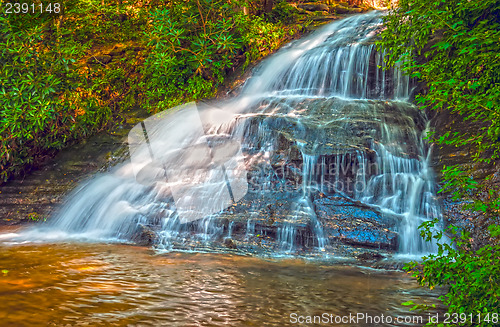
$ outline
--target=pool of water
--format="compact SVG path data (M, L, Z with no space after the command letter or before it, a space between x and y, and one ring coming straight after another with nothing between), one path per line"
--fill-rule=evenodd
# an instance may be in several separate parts
M175 252L159 254L147 248L115 244L67 243L49 244L4 244L0 245L0 325L5 326L294 326L317 326L321 325L340 326L372 326L376 325L399 326L419 326L418 316L406 317L411 314L401 303L410 300L436 303L438 294L419 288L414 280L403 272L380 270L329 263L324 261L306 261L299 259L267 259L229 254ZM393 321L377 324L364 320L342 323L339 318L356 315L391 317ZM313 319L317 316L316 324L308 324L306 319ZM397 321L397 317L404 317L406 321Z

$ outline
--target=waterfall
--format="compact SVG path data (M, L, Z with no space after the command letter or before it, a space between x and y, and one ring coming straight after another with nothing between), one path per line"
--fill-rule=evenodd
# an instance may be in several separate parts
M382 228L399 234L398 252L410 254L428 253L435 250L435 245L422 241L417 228L421 222L441 216L429 160L431 151L423 139L427 121L425 115L408 101L412 86L411 80L398 69L383 70L383 54L376 51L374 40L382 25L381 12L374 11L328 24L311 35L291 43L263 62L246 83L238 97L225 101L190 104L153 116L132 130L129 137L131 160L85 182L69 196L66 202L44 228L44 236L135 241L145 232L154 233L154 246L163 249L200 249L241 236L241 240L278 252L292 253L302 248L324 251L331 247L342 227L334 221L343 217L318 215L320 204L340 198L370 209L393 222ZM248 245L252 252L256 246Z

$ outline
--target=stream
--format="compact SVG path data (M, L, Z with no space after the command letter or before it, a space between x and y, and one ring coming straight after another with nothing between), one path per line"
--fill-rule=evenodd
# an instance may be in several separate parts
M299 259L265 259L241 255L173 252L157 256L149 248L112 244L60 243L46 244L3 245L0 254L0 268L9 272L1 272L0 313L1 326L293 326L293 314L308 316L328 314L340 317L360 314L391 317L392 323L371 324L361 320L357 323L322 324L340 326L421 326L419 314L409 312L399 303L410 300L426 303L436 302L437 294L419 288L413 280L401 272L340 265L327 262L309 262ZM401 324L395 321L399 317Z

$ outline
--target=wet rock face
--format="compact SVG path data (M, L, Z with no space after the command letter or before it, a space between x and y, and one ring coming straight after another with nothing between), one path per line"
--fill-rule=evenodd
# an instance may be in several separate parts
M209 222L220 235L214 239L212 246L247 251L251 249L258 252L276 252L283 246L280 242L283 226L293 227L293 234L290 241L294 244L292 253L302 253L313 252L319 246L315 222L309 215L297 218L291 218L296 215L296 198L301 198L299 193L286 195L282 193L274 201L260 208L259 203L271 200L260 195L250 194ZM395 228L399 221L395 218L384 215L365 205L337 196L328 197L321 193L313 195L312 206L318 222L322 225L324 236L330 245L342 245L349 248L354 248L395 251L398 247L398 235ZM208 221L196 221L189 224L188 230L192 233L202 233ZM140 233L146 236L146 240L150 240L150 229L146 233ZM328 245L327 250L331 251L332 247ZM138 240L144 240L142 236Z
M397 250L398 246L398 234L393 229L397 221L374 211L368 207L361 204L346 200L339 197L332 197L328 198L320 198L314 201L315 206L315 210L319 220L323 221L325 232L332 241L336 241L348 244L382 249Z
M385 149L397 153L403 149L406 160L417 160L419 153L419 133L425 128L424 117L409 104L370 100L344 101L337 98L306 99L295 101L272 100L265 104L271 114L256 115L247 121L244 146L250 190L246 197L220 215L233 223L232 239L237 248L246 247L254 235L265 236L265 245L276 250L292 244L295 251L311 251L323 244L342 244L347 246L395 251L399 248L397 226L401 223L400 218L383 214L372 206L356 200L362 190L355 189L362 173L366 181L382 172L379 166L380 154L376 144L385 143ZM387 185L377 185L367 193L381 198L386 196L379 189L386 187L392 182L386 181ZM267 159L262 157L262 149L270 148ZM387 134L390 129L396 136L390 142ZM293 108L292 114L287 114L284 108ZM374 167L372 171L361 167Z
M425 116L409 104L383 101L379 100L344 100L333 97L327 98L309 98L294 100L273 99L270 103L265 103L268 107L264 113L247 120L247 124L244 137L252 141L247 145L247 149L257 151L265 146L269 138L274 138L273 148L280 154L295 156L292 160L299 159L292 153L297 144L302 144L302 150L308 154L333 155L361 150L366 152L373 142L386 142L388 136L384 129L384 125L390 126L399 139L399 144L405 147L405 154L416 155L418 146L413 134L420 133L425 127ZM274 111L273 115L266 114Z
M79 143L58 153L54 159L47 160L44 166L21 179L16 179L0 185L0 225L11 225L24 223L41 222L49 219L50 214L58 210L68 192L76 187L79 182L100 171L104 171L124 160L128 155L128 148L124 143L124 137L129 129L138 121L145 118L143 111L130 112L126 123L110 133L101 133Z
M319 246L318 233L315 224L319 223L322 227L322 232L328 244L342 244L346 246L395 251L398 247L398 235L395 229L399 222L397 218L379 212L373 208L359 202L338 196L328 196L320 192L314 192L308 195L308 204L301 209L298 203L304 200L301 182L295 184L291 181L289 190L278 190L263 192L257 189L251 190L244 198L225 210L209 223L217 227L219 235L215 243L234 249L247 249L254 245L257 251L268 249L273 252L279 250L283 245L282 235L285 228L293 230L289 240L293 245L293 252L312 252ZM191 233L203 233L208 221L191 222L189 229ZM300 210L305 210L310 207L314 211L306 214L300 214ZM224 237L228 235L232 238L230 242Z
M378 175L384 178L380 166L380 149L376 145L383 142L386 150L397 153L403 149L408 161L418 160L419 134L424 127L424 117L409 104L370 100L341 100L337 98L305 99L295 101L272 100L266 103L267 111L251 116L245 123L242 144L249 189L245 197L217 215L178 227L180 235L175 239L192 240L179 246L193 247L207 241L193 241L199 234L209 238L210 247L240 251L263 252L309 253L323 248L330 253L343 253L360 249L371 251L397 251L399 246L397 228L402 220L396 215L384 214L377 209L377 202L369 205L362 201L370 202L356 188L362 175L367 180ZM374 185L366 194L383 199L389 197L383 192L382 188L392 188L391 180ZM390 131L396 135L393 140L386 134ZM359 166L375 168L361 170ZM286 108L293 108L289 115Z
M54 159L49 161L39 170L34 171L29 175L23 178L10 181L0 186L0 225L7 225L45 221L51 212L54 212L63 201L65 194L76 186L78 182L116 162L121 160L121 157L126 155L127 150L123 145L120 135L112 136L101 134L61 152Z
M476 151L472 142L458 147L453 145L441 144L436 144L433 151L432 164L439 180L443 179L441 171L444 166L458 166L460 170L467 171L470 176L481 185L485 185L478 192L474 192L473 196L480 200L484 200L488 201L490 197L489 190L498 190L500 186L500 159L490 163L482 162L473 163L473 155ZM464 200L456 200L452 199L452 194L448 193L441 193L440 197L443 204L443 220L446 225L450 224L470 232L473 247L477 248L489 242L489 237L488 226L492 224L496 224L500 223L499 219L492 216L488 217L479 211L470 210L466 208L470 203ZM468 121L456 114L445 110L438 111L430 111L428 116L431 116L431 127L436 133L437 138L449 131L459 131L464 134L473 135L478 129L487 128L487 123ZM491 153L484 153L482 157L487 158L491 157ZM425 90L425 86L420 87Z

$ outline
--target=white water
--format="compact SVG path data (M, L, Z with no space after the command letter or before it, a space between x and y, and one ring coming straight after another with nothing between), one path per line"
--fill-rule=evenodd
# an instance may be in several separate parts
M245 86L240 96L227 102L207 105L229 114L230 120L204 119L201 124L205 135L193 134L193 124L179 112L178 118L166 115L154 118L159 121L150 137L163 142L155 144L154 151L168 160L167 165L176 166L178 157L172 156L173 151L184 147L187 139L197 145L207 135L228 137L241 143L243 161L236 161L231 170L239 178L246 178L246 170L251 172L249 190L253 202L246 213L247 239L258 233L255 222L261 209L271 202L291 201L292 207L277 228L275 251L293 252L299 227L308 224L315 236L315 246L323 251L329 242L323 226L314 211L313 196L318 192L341 195L377 208L399 221L396 228L399 233L399 253L422 254L435 251L435 245L422 241L417 228L421 222L441 215L436 199L432 171L429 166L430 151L423 139L426 119L416 108L407 102L411 88L410 80L398 71L384 71L377 66L383 66L382 55L374 51L373 38L381 27L380 12L370 12L329 24L310 36L289 45L265 61ZM81 238L93 240L133 240L142 226L150 226L158 233L157 247L166 249L203 246L221 236L230 237L234 234L232 221L227 227L218 223L219 210L232 205L227 195L223 200L218 195L228 182L216 176L220 182L198 183L188 174L178 175L175 181L157 179L165 171L152 166L138 183L136 175L149 161L140 164L129 162L121 165L84 183L68 197L66 203L42 230L34 233L43 238ZM276 186L286 187L289 180L276 172L276 164L281 161L291 168L291 150L285 150L279 143L286 138L300 153L302 164L300 171L301 185L274 193ZM189 224L179 216L179 202L175 198L175 189L182 190L182 197L196 204L197 213ZM210 207L206 215L200 214L206 206ZM194 152L182 152L192 158ZM168 124L160 121L168 116ZM328 169L329 164L336 168L332 171Z

